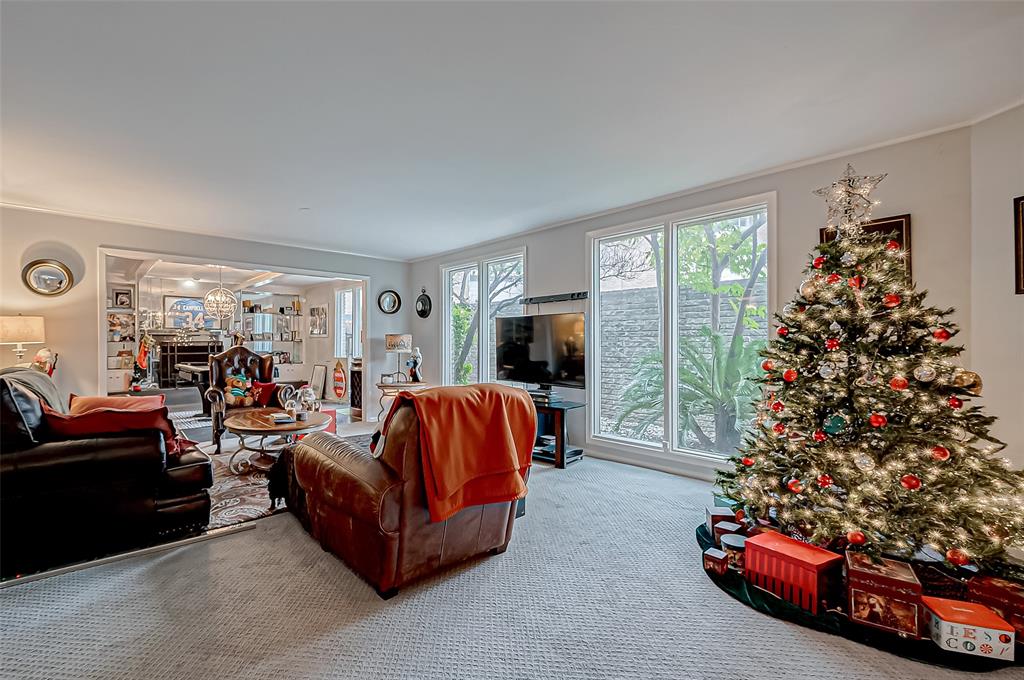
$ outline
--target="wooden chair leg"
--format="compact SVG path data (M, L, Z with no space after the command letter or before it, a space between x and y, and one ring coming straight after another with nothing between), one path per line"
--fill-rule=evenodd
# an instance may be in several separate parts
M393 588L392 589L384 591L375 588L375 590L379 597L383 600L388 600L392 598L399 593L399 588Z

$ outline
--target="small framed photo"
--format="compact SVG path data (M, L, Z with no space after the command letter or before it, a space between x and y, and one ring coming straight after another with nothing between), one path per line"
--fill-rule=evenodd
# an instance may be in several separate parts
M294 313L293 307L289 306L285 306L284 308L283 306L283 313L289 315Z
M875 233L892 234L892 238L898 242L905 253L905 265L908 280L912 279L911 254L911 214L900 215L873 220L862 225L862 229L867 233ZM819 232L820 243L827 243L836 239L836 230L821 228Z
M1014 243L1015 265L1015 294L1024 294L1024 195L1013 199L1014 217Z
M112 290L112 308L133 308L133 291L129 288L116 288Z

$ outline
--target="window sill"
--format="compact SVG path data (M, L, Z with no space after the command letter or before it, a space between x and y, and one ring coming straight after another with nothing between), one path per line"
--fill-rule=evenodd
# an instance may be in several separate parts
M586 454L593 457L657 470L705 481L714 482L717 471L728 469L729 463L727 459L712 455L689 451L667 451L657 444L645 445L635 442L596 436L587 438Z

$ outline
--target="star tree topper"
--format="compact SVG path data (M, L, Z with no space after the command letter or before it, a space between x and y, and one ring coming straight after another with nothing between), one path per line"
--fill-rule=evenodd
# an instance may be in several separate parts
M859 232L861 223L869 220L873 206L879 204L868 197L874 189L888 174L863 176L857 175L852 165L848 164L842 177L828 186L817 189L812 193L825 198L827 207L827 229L839 229L839 234Z

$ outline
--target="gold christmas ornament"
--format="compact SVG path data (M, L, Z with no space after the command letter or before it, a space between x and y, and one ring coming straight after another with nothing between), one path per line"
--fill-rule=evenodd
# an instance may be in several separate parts
M958 370L953 378L953 384L958 387L965 389L972 394L977 396L981 395L983 384L980 375L975 372L967 370Z
M817 292L817 287L816 282L812 279L807 279L802 282L799 288L800 295L809 302L814 300Z

